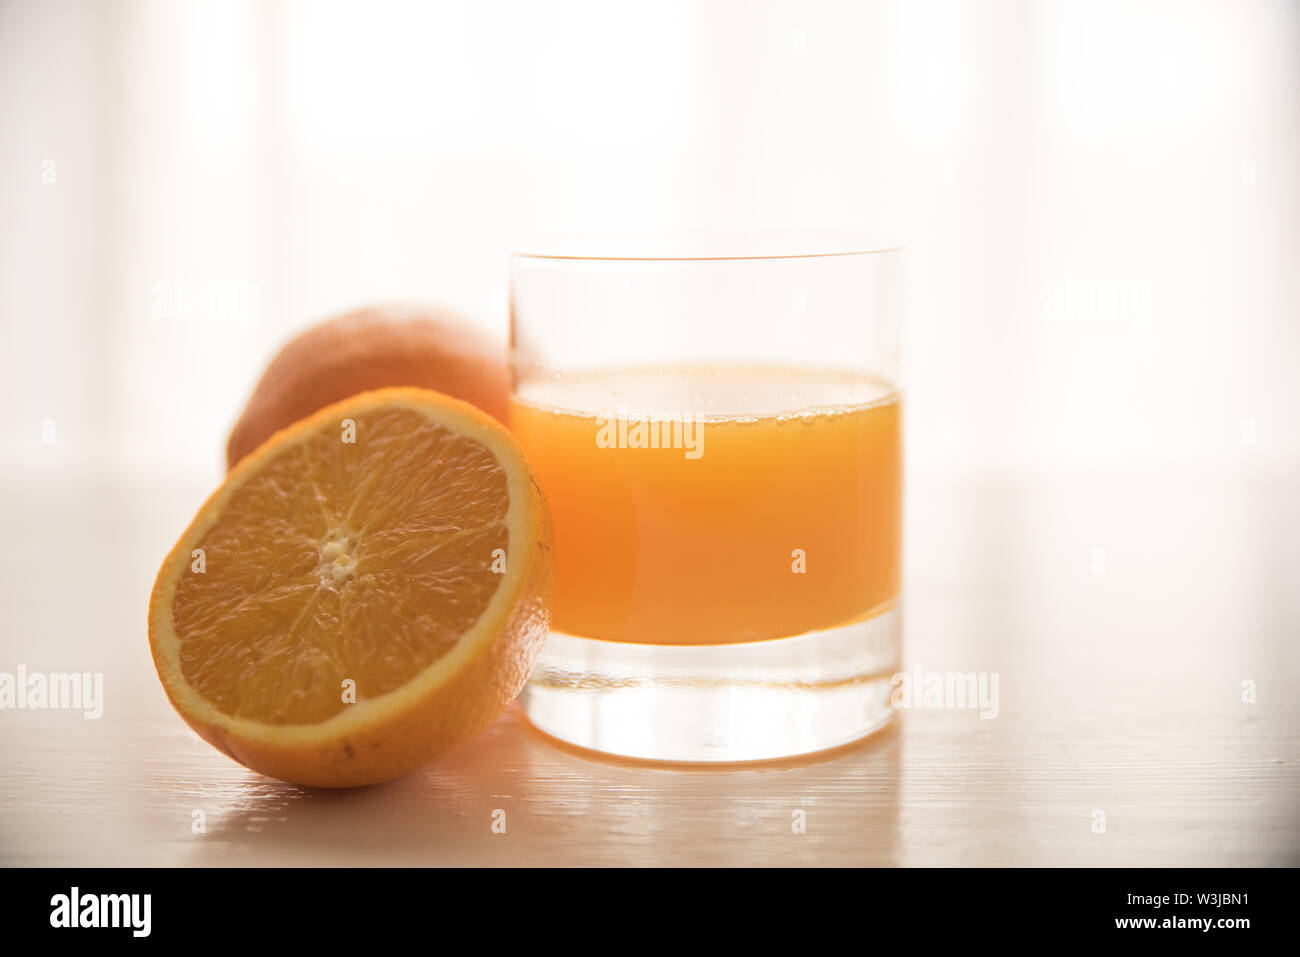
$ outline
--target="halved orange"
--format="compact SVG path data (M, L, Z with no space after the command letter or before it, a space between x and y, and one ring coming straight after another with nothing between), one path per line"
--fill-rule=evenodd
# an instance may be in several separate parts
M327 407L271 437L237 466L204 505L161 566L149 605L149 638L157 670L173 706L202 737L247 767L290 782L323 787L359 786L402 776L489 724L522 688L548 629L554 551L546 505L514 438L490 417L464 402L424 389L394 388L361 394Z

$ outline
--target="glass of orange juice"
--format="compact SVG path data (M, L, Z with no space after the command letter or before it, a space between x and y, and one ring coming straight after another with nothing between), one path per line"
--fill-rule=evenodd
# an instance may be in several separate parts
M824 750L858 739L888 722L890 681L899 664L902 532L902 459L898 247L835 237L787 238L777 247L770 238L594 252L553 246L512 256L511 347L513 378L510 425L527 454L553 515L557 582L551 634L524 695L525 712L538 729L574 745L642 759L694 762L761 760Z

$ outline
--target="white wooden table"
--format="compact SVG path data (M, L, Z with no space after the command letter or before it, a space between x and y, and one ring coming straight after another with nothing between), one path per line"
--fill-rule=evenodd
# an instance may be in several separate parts
M725 770L682 770L620 762L563 748L530 729L515 707L481 737L406 780L353 792L317 792L278 783L239 767L194 736L171 710L153 672L145 632L145 609L156 566L203 496L203 487L68 481L3 485L0 670L103 671L105 711L97 722L66 711L0 711L0 865L490 864L556 865L953 864L1215 865L1300 864L1300 482L1169 474L1144 479L914 482L909 489L906 663L927 671L998 672L1000 715L984 721L973 711L908 711L874 740L814 759ZM505 811L506 833L493 834L492 815ZM791 832L797 809L805 811L806 833ZM1242 702L1246 681L1254 681L1255 703Z

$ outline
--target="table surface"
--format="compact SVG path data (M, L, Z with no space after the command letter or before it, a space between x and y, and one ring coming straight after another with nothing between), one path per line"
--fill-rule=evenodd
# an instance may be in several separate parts
M0 511L10 546L0 552L1 671L103 671L105 712L97 722L68 711L0 710L0 865L483 865L1292 865L1300 863L1300 547L1300 482L1257 475L1160 476L917 481L909 485L904 656L908 670L998 673L1000 714L989 720L970 710L902 710L888 730L847 749L803 760L729 769L685 769L622 762L562 747L529 728L515 705L483 735L406 780L351 792L323 792L289 786L245 770L198 739L171 710L155 677L147 646L144 612L156 567L207 491L196 484L58 480L4 484ZM505 833L492 829L497 810L505 811ZM802 809L806 830L791 827Z

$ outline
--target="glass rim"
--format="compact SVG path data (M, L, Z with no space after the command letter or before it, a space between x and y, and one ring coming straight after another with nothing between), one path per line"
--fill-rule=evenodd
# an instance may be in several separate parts
M514 245L509 255L512 260L611 262L688 262L792 260L876 255L903 250L902 243L873 234L853 233L828 233L757 232L734 234L693 234L671 238L631 238L624 236L605 236L544 238Z

